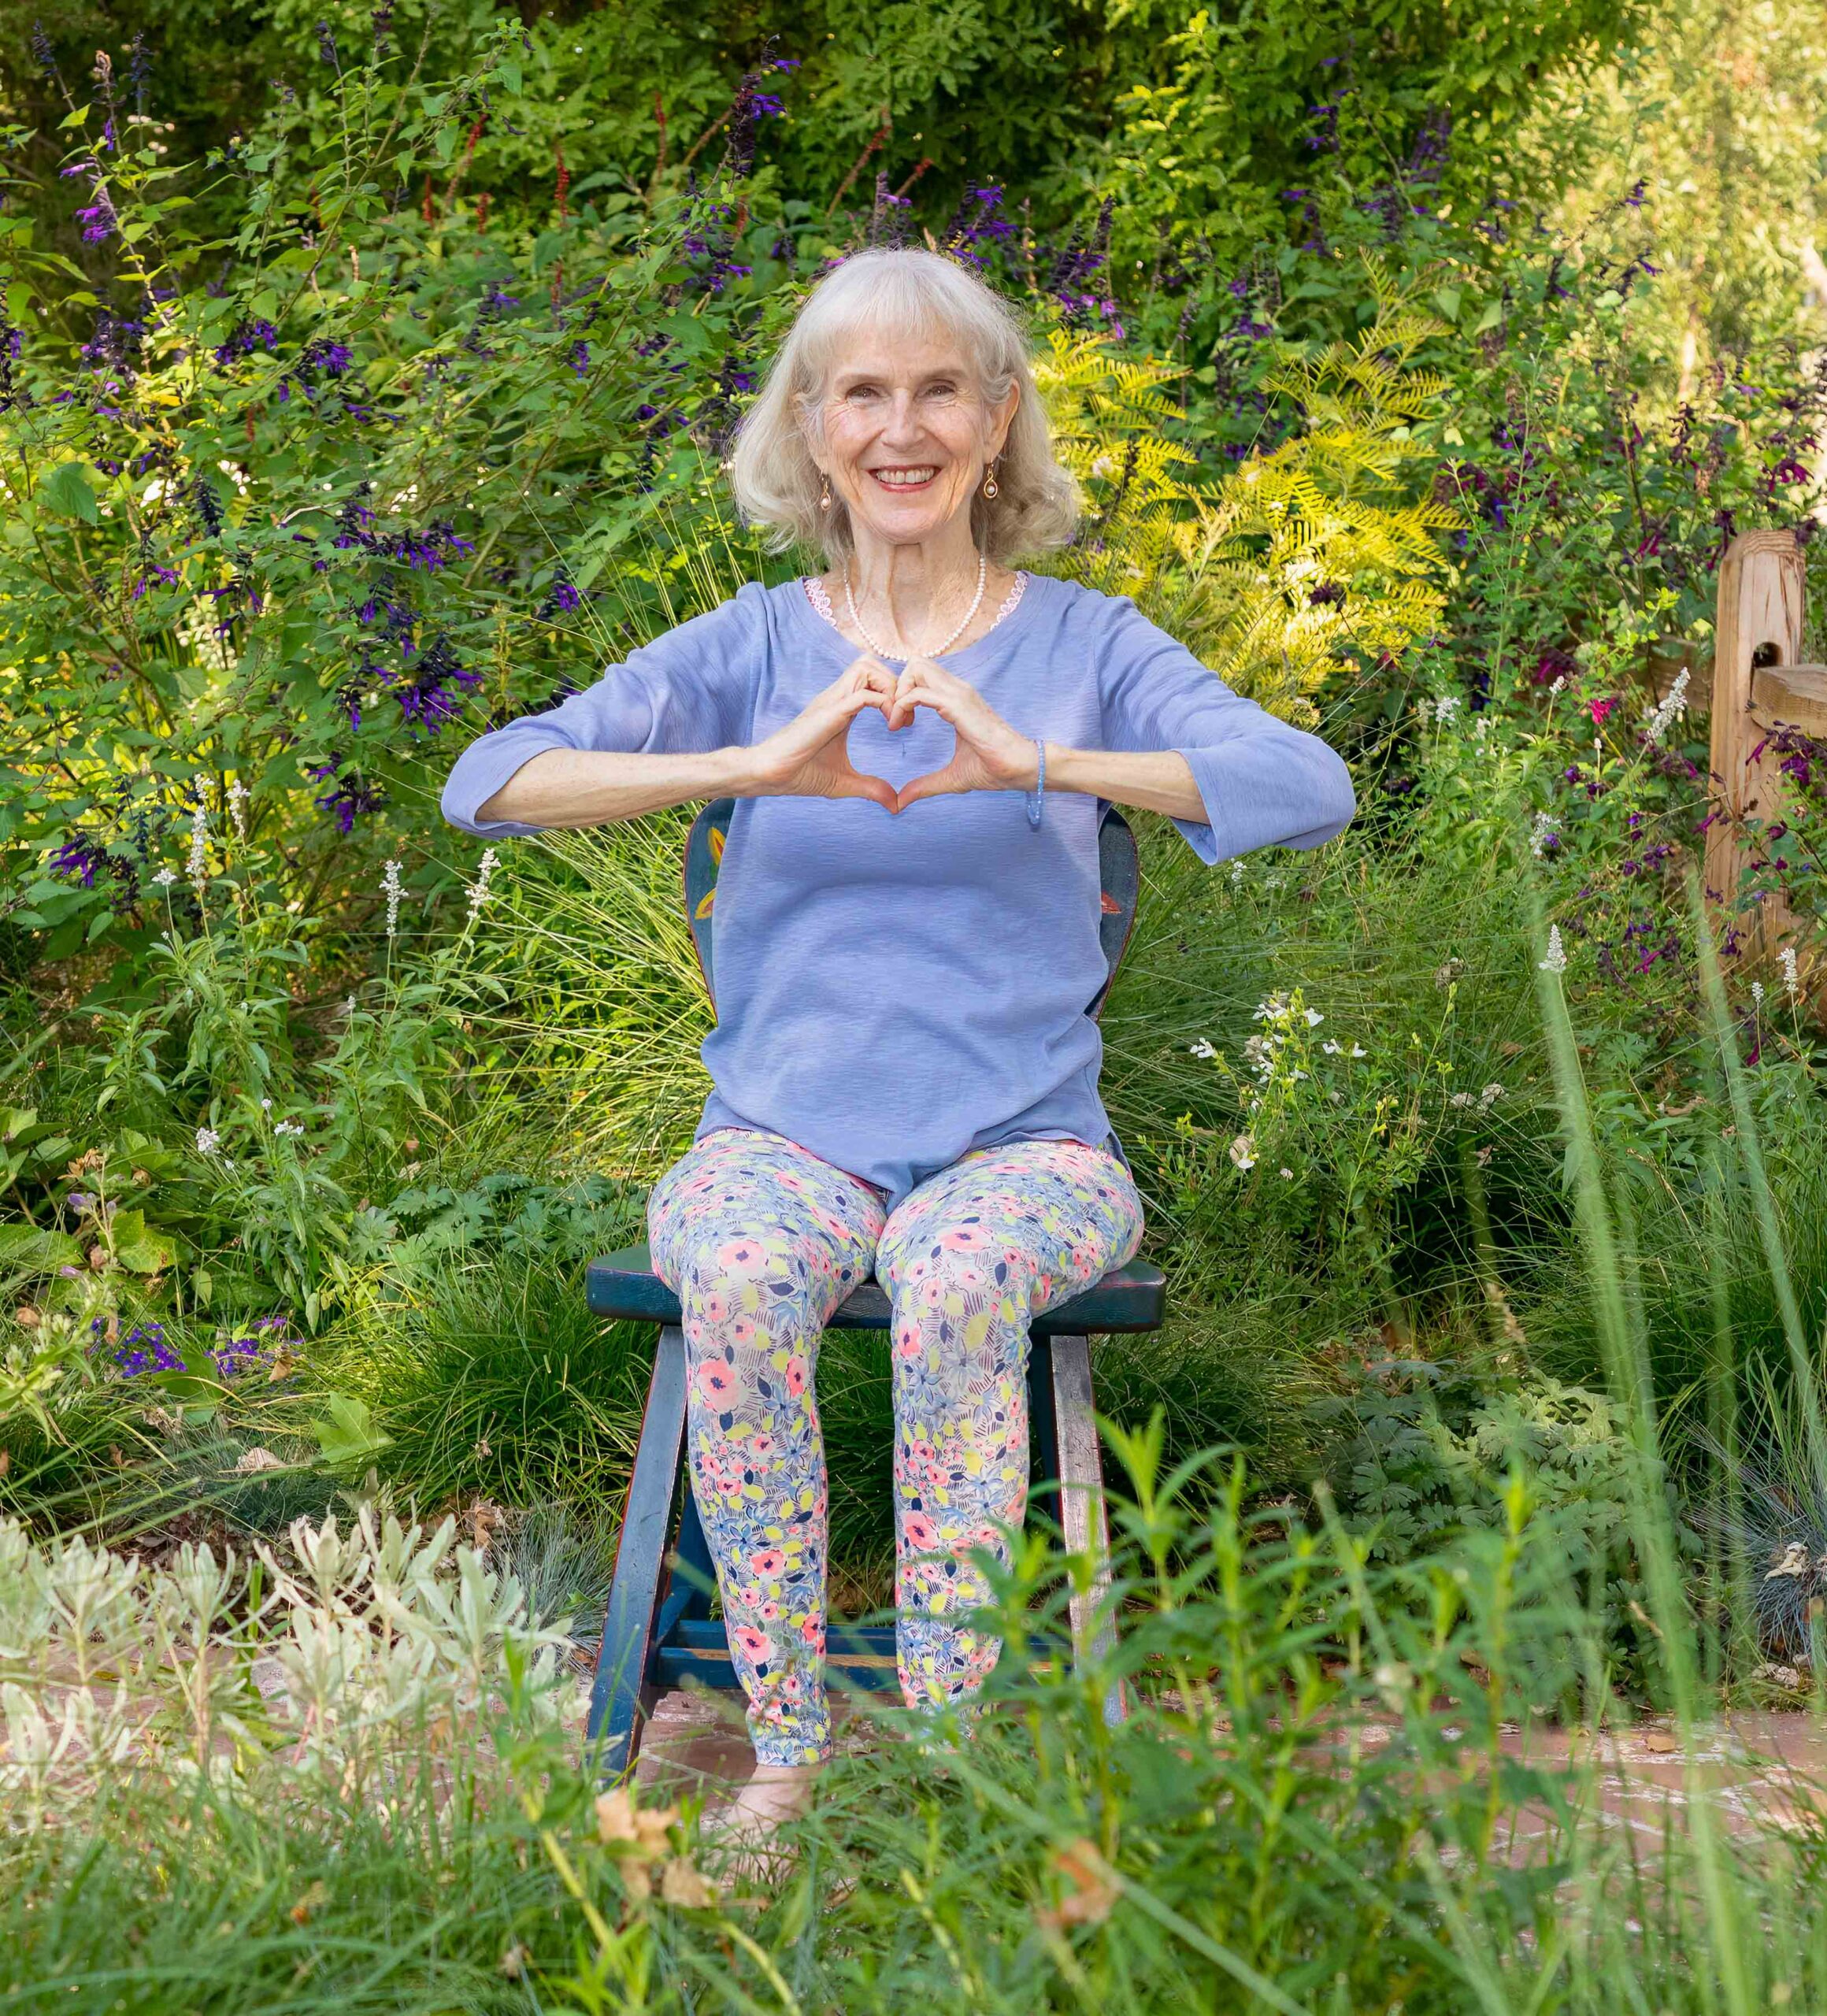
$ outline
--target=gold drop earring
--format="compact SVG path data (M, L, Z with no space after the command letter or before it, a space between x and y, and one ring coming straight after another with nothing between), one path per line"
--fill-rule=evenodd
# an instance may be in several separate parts
M832 498L828 474L821 472L821 489L818 502L821 511L829 511L832 505Z
M999 494L999 486L995 480L995 463L993 459L986 467L982 493L985 499L994 499Z

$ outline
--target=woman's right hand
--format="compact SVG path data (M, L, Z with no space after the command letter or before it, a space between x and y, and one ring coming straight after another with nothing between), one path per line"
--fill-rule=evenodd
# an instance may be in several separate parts
M858 713L873 706L886 714L896 689L896 679L880 661L866 654L855 660L838 679L813 699L795 719L750 749L746 769L750 774L747 795L791 795L869 799L892 813L897 810L897 792L884 779L856 770L848 755L847 741L850 725Z

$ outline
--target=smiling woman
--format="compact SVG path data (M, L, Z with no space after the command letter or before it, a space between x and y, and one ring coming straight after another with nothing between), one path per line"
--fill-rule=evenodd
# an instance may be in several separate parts
M1071 538L1077 498L1051 449L1019 324L977 277L934 253L878 250L853 257L810 295L742 428L731 471L739 503L776 544L821 547L827 571L769 590L757 584L643 648L559 708L487 735L459 758L443 795L447 817L487 836L591 825L700 798L736 798L717 891L717 1024L702 1052L713 1081L692 1151L657 1184L649 1208L655 1265L680 1296L690 1358L692 1485L713 1554L759 1762L732 1824L758 1829L798 1800L831 1745L823 1669L827 1487L812 1374L825 1320L872 1269L892 1297L900 1682L910 1705L937 1710L969 1702L998 1651L969 1625L988 1596L981 1551L1002 1556L1022 1520L1028 1473L1024 1362L1031 1320L1132 1254L1141 1235L1140 1203L1099 1098L1099 801L1164 811L1208 863L1270 844L1315 847L1340 831L1354 810L1348 773L1329 747L1236 695L1128 601L1014 569L1013 561Z

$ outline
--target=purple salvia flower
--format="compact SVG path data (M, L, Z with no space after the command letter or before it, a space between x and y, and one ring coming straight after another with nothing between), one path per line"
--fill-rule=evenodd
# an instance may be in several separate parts
M78 210L76 217L83 227L81 235L84 243L100 243L106 241L118 227L118 216L106 191L98 187L93 191L97 200L89 207Z

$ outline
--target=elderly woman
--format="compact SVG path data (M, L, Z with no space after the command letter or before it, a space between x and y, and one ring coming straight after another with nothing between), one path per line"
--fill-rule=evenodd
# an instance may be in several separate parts
M1099 1032L1086 1012L1105 976L1099 936L1100 801L1162 812L1207 863L1273 843L1312 848L1339 832L1354 809L1347 768L1327 746L1239 697L1126 599L1010 567L1015 557L1065 544L1075 527L1075 486L1054 459L1021 328L1008 306L970 272L932 252L882 250L853 256L818 284L802 309L740 431L730 472L740 508L776 545L822 548L827 571L737 595L632 653L587 691L481 738L457 762L443 798L447 818L486 837L598 825L692 801L735 797L715 913L718 1024L702 1047L713 1085L691 1151L656 1184L648 1207L655 1268L680 1295L691 1369L689 1456L758 1764L737 1806L758 1828L796 1805L832 1744L824 1671L828 1492L813 1377L821 1326L849 1290L873 1272L891 1296L899 1682L910 1706L938 1710L974 1694L999 1649L973 1621L987 1598L984 1556L1003 1558L1024 1515L1028 1456L1024 1372L1029 1321L1133 1255L1142 1231L1141 1203L1099 1099Z

